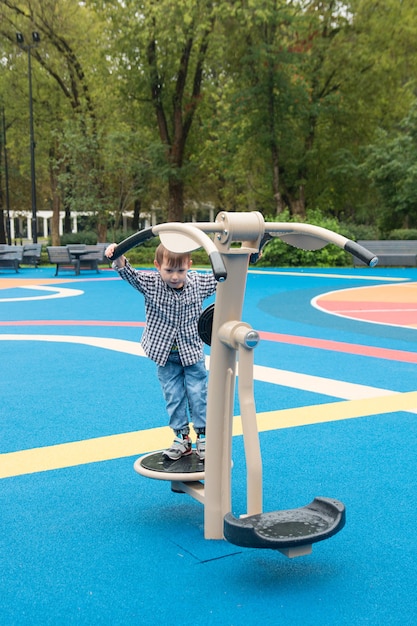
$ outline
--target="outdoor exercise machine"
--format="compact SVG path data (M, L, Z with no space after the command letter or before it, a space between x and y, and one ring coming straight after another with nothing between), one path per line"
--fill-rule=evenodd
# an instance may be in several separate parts
M253 387L253 351L259 341L259 333L241 319L249 262L258 259L264 245L273 237L277 237L289 244L302 249L317 250L331 243L356 256L372 268L378 262L376 256L358 244L332 231L320 227L302 223L265 222L261 212L220 212L214 222L178 223L164 223L143 230L122 241L115 249L113 258L118 258L130 249L157 235L166 248L177 253L191 252L201 247L208 253L214 275L218 283L215 302L204 311L199 322L200 337L211 346L208 385L205 462L200 461L196 453L174 461L165 458L160 451L144 455L135 461L134 468L139 474L154 479L170 481L172 490L190 495L204 505L204 535L206 539L223 539L240 546L278 550L290 558L311 553L312 544L331 537L341 530L345 523L345 507L341 502L332 498L317 497L309 505L294 509L263 513L262 494L262 464ZM246 464L247 512L236 518L231 512L232 442L233 408L238 359L238 390Z

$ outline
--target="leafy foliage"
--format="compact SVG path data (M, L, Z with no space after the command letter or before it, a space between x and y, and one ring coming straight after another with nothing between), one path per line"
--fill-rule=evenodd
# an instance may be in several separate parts
M378 133L377 141L366 149L367 156L364 167L375 188L382 203L379 219L381 230L386 233L399 225L416 228L417 224L417 102L401 123L398 130L395 134L382 130Z
M27 51L15 45L16 32L22 32L29 43L33 30L40 33L41 43L31 49L38 207L53 210L52 235L59 240L57 213L64 210L68 230L71 209L90 211L90 226L101 240L107 240L107 228L120 226L122 213L131 212L134 227L139 226L140 214L157 207L162 220L199 218L209 205L215 210L256 210L280 219L308 219L314 207L323 218L335 219L336 231L345 223L352 232L377 228L377 236L388 236L396 229L417 227L415 76L417 72L417 4L411 0L319 0L237 0L231 1L155 0L65 0L0 0L0 98L6 114L11 206L16 210L30 207L30 166L28 144L28 98ZM315 262L343 262L327 249L313 254ZM292 251L294 262L309 261L311 254ZM0 150L0 189L4 189L3 150ZM0 214L4 209L4 192L0 196ZM270 256L278 241L268 246Z
M267 244L263 254L258 263L261 266L271 266L280 267L287 266L291 267L312 266L322 267L331 266L342 266L351 265L352 261L351 256L338 247L333 244L329 244L319 250L312 251L299 249L291 246L281 240L277 237ZM320 226L339 233L351 239L351 234L344 228L342 228L335 218L330 218L323 216L319 210L313 210L307 212L306 222L310 224ZM276 220L268 219L270 221L297 222L298 220L293 218Z

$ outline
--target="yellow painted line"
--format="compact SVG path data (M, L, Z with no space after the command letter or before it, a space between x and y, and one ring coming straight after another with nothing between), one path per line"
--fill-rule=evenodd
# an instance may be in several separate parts
M402 411L413 411L417 409L417 391L402 393L394 393L390 395L377 397L315 405L262 413L258 415L258 428L260 432L285 428L308 425L375 415L380 415ZM233 434L240 434L239 423L234 426Z
M170 443L171 431L168 427L158 428L114 435L61 444L6 453L0 455L0 478L3 478L75 466L84 464L121 458L138 454L143 454L161 447Z
M0 459L0 478L3 478L63 468L143 454L160 449L169 444L172 431L166 426L152 429L121 434L68 443L1 454ZM397 393L387 396L337 402L259 413L257 417L259 431L264 432L279 429L335 421L372 415L379 415L401 411L417 410L417 391L413 392ZM240 419L235 417L233 431L234 436L242 434Z

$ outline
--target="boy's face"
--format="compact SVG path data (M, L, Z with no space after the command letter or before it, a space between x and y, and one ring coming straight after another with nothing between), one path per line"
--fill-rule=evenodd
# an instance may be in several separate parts
M159 272L162 279L169 287L176 289L181 289L184 285L187 273L191 266L192 262L191 260L185 261L181 264L177 266L170 266L166 261L165 255L161 264L159 264L155 259L154 264Z

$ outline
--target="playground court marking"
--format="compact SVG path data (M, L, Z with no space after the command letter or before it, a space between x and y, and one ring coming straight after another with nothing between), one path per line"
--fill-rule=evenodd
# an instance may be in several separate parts
M144 454L153 450L159 450L163 441L169 441L171 434L169 427L156 428L61 444L8 453L0 455L0 478L4 478L64 468ZM404 393L396 393L386 396L340 402L336 402L261 413L257 415L259 433L263 432L291 427L302 426L361 417L413 410L417 409L417 391ZM243 435L240 417L234 417L233 436Z
M73 297L83 295L85 291L61 287L53 287L41 285L19 285L18 288L24 290L39 291L43 293L43 295L33 295L13 297L0 297L0 302L14 302L31 301L51 299Z
M291 387L342 399L336 402L265 412L257 415L259 432L265 431L403 411L417 412L417 392L398 393L393 391L255 365L254 379L284 386ZM167 427L156 428L6 453L0 455L0 478L4 478L138 455L161 448L162 441L169 440L172 431ZM97 348L103 348L139 356L145 356L139 343L120 339L80 336L51 335L5 334L0 336L0 340L78 343ZM356 353L371 357L414 362L412 353L390 350L384 350L362 346L353 346L313 339L296 337L263 333L263 338L267 340L296 343L310 347ZM44 286L64 282L60 279L41 280L35 279L25 280L23 285L21 279L0 280L0 289L16 288L37 289L48 294L23 297L0 299L6 301L32 300L80 295L82 290ZM125 322L52 320L48 321L35 320L18 322L2 322L0 325L17 326L37 325L144 326L144 322ZM395 282L402 282L407 279L371 276L343 275L333 274L333 278ZM261 274L308 276L322 276L329 278L329 274L251 270L250 273ZM238 415L234 420L233 436L242 435L240 419ZM79 279L66 279L65 283L79 281ZM103 280L114 280L107 277Z
M408 278L379 276L371 273L367 274L346 274L328 273L312 272L298 271L290 272L286 271L264 270L257 270L249 269L247 274L264 275L276 275L306 277L311 277L331 279L361 280L365 281L388 282L405 282L409 280Z
M257 415L259 432L292 427L401 411L417 412L417 392L399 393L384 389L266 367L254 365L254 379L266 382L305 390L346 400L321 404L266 412ZM171 434L169 427L161 427L127 433L6 453L0 455L0 478L4 478L125 457L160 449L163 441L168 441ZM53 342L77 343L97 348L103 348L143 357L145 356L139 343L126 340L97 337L56 335L6 335L0 335L0 340L29 340ZM240 420L237 416L234 421L234 436L242 434ZM209 368L209 356L207 362Z
M70 297L83 294L84 292L76 289L60 287L47 287L51 285L100 281L116 281L120 278L116 276L103 276L91 278L84 278L78 277L70 278L66 277L46 278L26 278L22 276L18 277L0 277L0 291L6 291L10 289L26 289L52 292L48 295L34 295L19 297L0 297L0 302L9 302L35 300L58 297ZM265 270L256 270L250 269L247 273L256 275L273 276L319 277L338 279L395 283L407 282L408 278L394 277L387 277L369 274L358 275L354 273L350 274L328 274L316 272L296 272Z
M408 283L376 285L331 291L316 296L311 302L312 306L325 313L344 318L371 323L404 328L417 329L417 282L408 282Z

